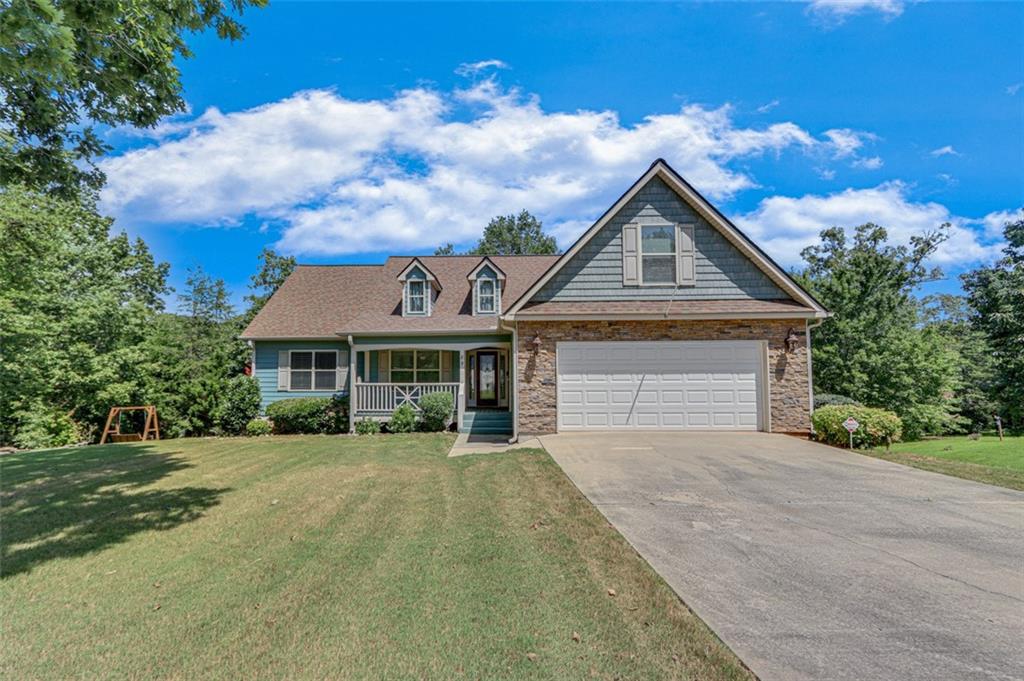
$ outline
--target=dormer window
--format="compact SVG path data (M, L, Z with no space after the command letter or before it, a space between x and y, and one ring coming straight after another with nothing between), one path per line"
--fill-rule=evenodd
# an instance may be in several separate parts
M473 299L473 315L496 315L501 313L501 289L506 275L486 256L470 273L467 277L472 285Z
M480 314L492 314L497 311L498 283L495 279L487 278L479 278L477 281L477 312Z
M398 277L403 286L402 316L430 316L434 300L441 287L435 276L430 271L419 259L414 258Z
M427 307L426 296L426 285L424 280L411 280L407 282L408 291L406 300L407 302L407 314L426 314Z

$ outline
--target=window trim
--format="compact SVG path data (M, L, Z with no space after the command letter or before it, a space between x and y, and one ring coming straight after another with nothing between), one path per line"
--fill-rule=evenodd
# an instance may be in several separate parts
M398 383L404 385L412 385L426 383L419 380L418 358L417 353L422 352L431 352L437 354L437 369L423 369L424 372L436 372L438 376L436 383L443 383L442 379L444 375L443 366L443 361L441 355L442 350L438 349L408 348L394 348L389 350L388 375L388 383ZM413 377L412 381L395 381L393 375L396 371L394 365L394 356L396 352L408 352L412 353L413 364L412 368L402 368L397 370L401 372L411 372Z
M678 223L666 224L638 224L637 244L638 274L639 285L645 287L675 287L680 286L680 231ZM647 227L671 227L674 231L674 253L657 253L645 254L643 247L643 230ZM666 258L673 257L673 278L671 282L647 282L644 278L644 256L649 257L660 256Z
M336 349L322 348L314 348L310 349L289 349L288 378L288 392L326 392L335 393L341 390L338 386L338 372L341 367L340 362L340 351ZM316 353L333 353L335 357L334 382L334 387L329 389L316 389ZM292 387L292 373L296 371L306 372L310 373L310 389ZM293 357L295 353L312 353L310 369L294 369ZM329 370L318 370L323 374Z
M474 315L487 316L495 316L500 314L501 298L501 292L500 281L497 277L487 276L481 276L476 279L474 283ZM491 282L493 286L492 293L488 297L493 298L493 306L491 310L482 310L480 303L482 298L481 287L484 281Z
M405 286L405 300L403 306L403 311L406 316L429 316L430 312L430 303L429 282L425 279L407 279ZM419 311L415 311L411 309L411 301L413 298L412 287L415 282L422 286L422 293L414 297L423 298L423 309Z

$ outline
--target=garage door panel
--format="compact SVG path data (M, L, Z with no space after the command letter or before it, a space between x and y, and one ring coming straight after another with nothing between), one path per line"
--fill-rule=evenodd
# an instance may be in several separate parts
M639 428L698 429L756 429L761 425L760 410L762 345L757 342L723 341L618 341L598 343L559 343L557 352L559 429Z

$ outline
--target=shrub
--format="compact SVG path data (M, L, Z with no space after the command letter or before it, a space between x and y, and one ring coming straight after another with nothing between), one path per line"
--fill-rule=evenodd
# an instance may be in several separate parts
M273 432L279 434L299 434L338 433L346 431L348 426L348 399L342 395L332 397L316 397L294 398L277 401L268 406L266 412L273 425Z
M218 428L225 434L237 435L246 430L248 423L259 415L261 403L260 391L258 382L254 377L241 375L231 378L227 383L224 391L214 413L214 420Z
M449 426L454 407L454 398L450 392L435 392L421 398L419 404L422 413L421 417L424 430L431 432L443 431Z
M14 444L20 449L38 449L64 446L81 442L85 437L79 425L74 422L68 413L41 405L37 405L34 409L18 414L21 422L13 438Z
M245 431L248 436L253 437L269 435L272 431L272 425L268 420L256 418L251 420L246 424Z
M849 442L849 435L842 423L851 416L858 421L860 426L853 434L854 447L863 448L889 444L902 438L902 422L896 414L887 410L851 405L830 405L814 411L812 418L816 439L837 446L847 446Z
M408 403L404 403L394 410L388 424L388 431L392 433L407 433L415 431L417 424L417 416L413 407Z
M861 403L849 397L843 395L824 393L819 394L815 394L813 404L815 410L826 406L835 405L841 405L862 406Z
M366 435L379 434L381 431L381 423L375 419L363 418L355 423L355 432L360 435Z

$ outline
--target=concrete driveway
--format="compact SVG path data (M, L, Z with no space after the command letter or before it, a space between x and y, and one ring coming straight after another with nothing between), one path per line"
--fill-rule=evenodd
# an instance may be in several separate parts
M1024 679L1024 494L897 465L781 435L718 433L591 433L545 436L541 442L573 481L686 602L763 679L922 679Z

